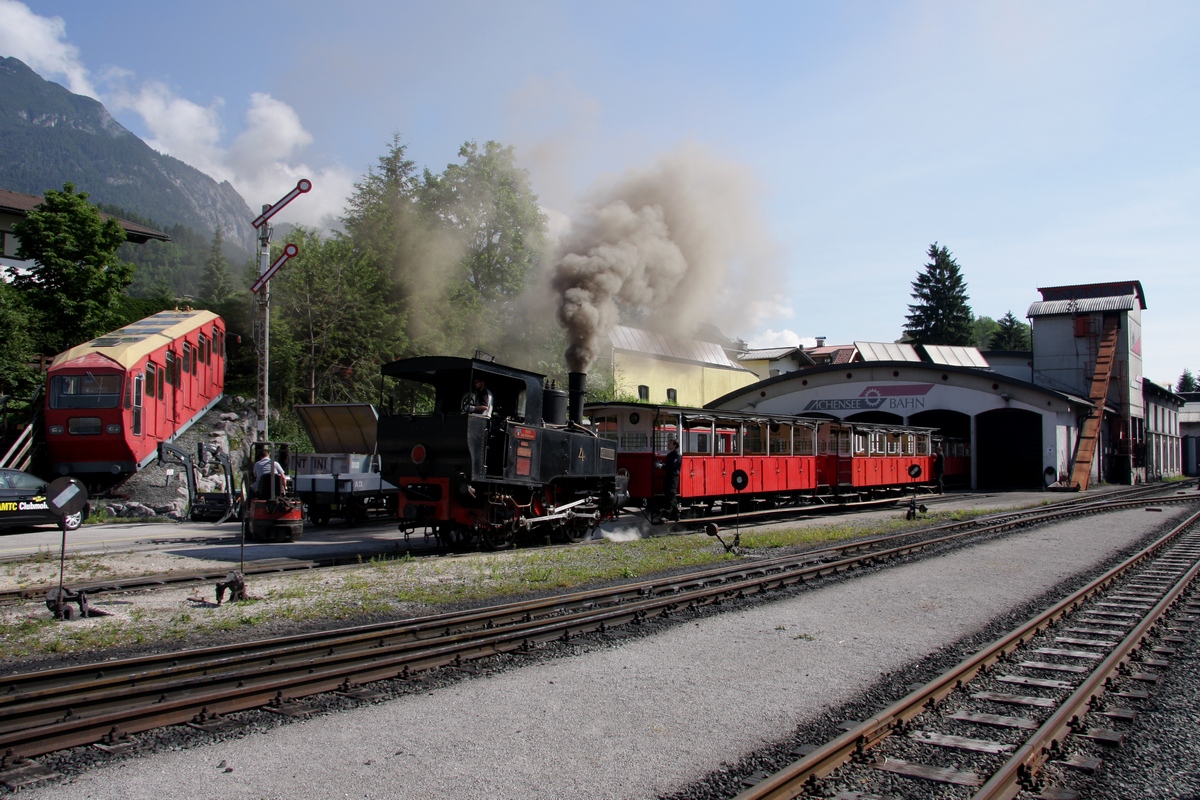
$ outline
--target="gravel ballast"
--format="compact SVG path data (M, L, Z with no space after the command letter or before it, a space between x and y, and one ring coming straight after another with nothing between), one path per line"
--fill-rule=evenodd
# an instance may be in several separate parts
M988 638L988 626L1057 585L1097 568L1184 511L1168 508L1165 513L1130 511L1091 517L1002 537L976 546L814 587L787 598L655 627L658 634L580 648L576 654L439 685L386 702L287 724L265 724L246 735L171 752L170 737L158 736L160 752L95 766L66 783L22 791L22 796L37 798L155 798L163 797L630 798L720 796L720 770L793 738L798 725L836 725L831 709L844 713L870 688L913 669L913 664L968 637Z

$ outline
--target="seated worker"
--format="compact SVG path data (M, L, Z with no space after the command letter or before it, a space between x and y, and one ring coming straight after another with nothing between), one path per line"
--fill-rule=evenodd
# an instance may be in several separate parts
M288 483L288 479L282 466L272 458L270 448L264 446L261 450L261 458L253 465L253 473L254 483L257 488L262 478L267 475L276 475L281 476L280 486L281 491L286 490Z
M488 418L492 417L494 399L483 378L476 375L473 385L473 391L469 396L464 408L468 413L480 415Z

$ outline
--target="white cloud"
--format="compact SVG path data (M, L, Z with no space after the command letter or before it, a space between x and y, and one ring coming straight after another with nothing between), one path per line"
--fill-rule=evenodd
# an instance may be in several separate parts
M77 47L65 40L67 23L60 17L42 17L35 14L24 4L15 0L0 0L0 53L20 60L40 75L52 79L65 78L69 89L75 93L97 98L97 93L90 79L89 72L80 60Z
M265 93L253 93L243 128L226 147L222 143L225 132L221 112L226 102L218 96L207 107L177 95L171 87L159 81L146 81L138 85L135 74L119 67L108 70L101 81L109 90L98 94L75 46L66 41L66 25L61 17L40 17L18 0L0 0L0 52L20 59L45 78L66 78L69 90L99 99L113 112L128 111L138 114L149 133L148 146L181 160L219 181L229 181L256 213L263 203L274 203L291 190L302 177L313 181L313 190L281 212L275 221L303 224L329 230L343 212L345 201L352 191L355 175L339 165L315 170L298 160L300 153L314 141L292 106Z
M749 338L747 342L750 347L757 349L762 348L793 347L801 344L807 347L816 347L816 339L812 337L803 337L791 330L787 329L776 331L772 329L767 329Z

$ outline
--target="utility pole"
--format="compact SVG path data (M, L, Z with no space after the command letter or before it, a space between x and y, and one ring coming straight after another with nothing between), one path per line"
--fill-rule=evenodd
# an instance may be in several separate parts
M259 277L251 287L255 300L254 337L259 359L257 374L257 409L258 417L256 441L268 441L268 421L269 349L270 279L287 260L298 255L298 247L292 243L286 246L282 255L274 263L270 263L270 243L272 228L268 220L296 197L311 190L312 182L306 179L300 179L295 188L274 205L263 204L261 215L251 223L259 232Z

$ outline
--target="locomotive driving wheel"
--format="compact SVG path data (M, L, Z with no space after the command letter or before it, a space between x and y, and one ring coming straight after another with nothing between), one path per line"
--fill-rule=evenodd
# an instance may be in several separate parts
M483 530L481 536L486 547L492 550L501 550L513 547L515 542L517 531L519 527L519 520L514 519L503 524Z

